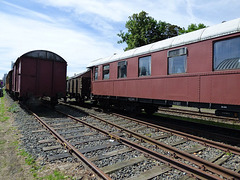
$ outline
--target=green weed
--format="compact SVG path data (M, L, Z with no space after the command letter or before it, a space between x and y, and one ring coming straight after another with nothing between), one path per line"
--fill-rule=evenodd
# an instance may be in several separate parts
M60 172L58 171L54 171L53 174L51 174L47 176L42 177L38 177L38 171L39 171L41 167L37 165L36 161L34 159L29 153L22 149L20 149L18 154L24 157L25 157L25 161L27 165L31 166L31 170L30 170L32 173L34 178L38 180L59 180L72 179L72 177L66 176Z
M57 180L66 179L63 174L62 174L58 171L55 170L53 173L53 174L50 175L45 177L46 179L51 180Z
M15 141L11 142L11 145L17 148L19 143L16 139Z
M60 172L56 170L52 173L54 174L50 174L50 175L39 178L37 179L42 180L62 180L69 179L73 180L73 178L69 176L66 176Z
M227 152L225 153L227 156L231 156L233 154L231 152Z
M0 140L0 145L1 145L6 143L6 140Z
M5 104L4 106L5 102L5 100L2 96L0 99L0 122L4 122L8 120L10 118L6 116L5 115L5 110L6 112L5 108Z
M35 161L33 157L28 153L24 150L21 149L21 151L20 149L18 154L24 157L25 157L25 161L27 165L34 165L35 163Z
M145 135L149 137L153 136L152 135L151 133L146 133Z
M11 105L8 109L9 112L13 113L17 113L19 110L17 104L12 104L14 105Z

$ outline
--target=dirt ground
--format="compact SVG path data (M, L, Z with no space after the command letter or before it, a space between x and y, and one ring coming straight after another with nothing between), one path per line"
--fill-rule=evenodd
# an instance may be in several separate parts
M9 117L8 119L4 121L0 121L0 180L23 180L27 179L29 180L33 179L33 175L30 172L30 166L26 165L24 156L18 155L18 149L17 149L20 136L16 129L13 125L13 119L11 115L11 113L7 112L8 113L4 115ZM4 102L0 99L0 104Z

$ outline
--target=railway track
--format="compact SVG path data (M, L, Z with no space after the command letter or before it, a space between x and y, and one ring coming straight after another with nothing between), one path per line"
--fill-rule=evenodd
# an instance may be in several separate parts
M239 157L239 148L218 147L219 154L214 157L211 162L199 157L201 152L209 147L211 142L204 142L202 146L197 140L193 141L193 137L187 136L183 134L159 128L147 123L142 123L135 119L125 117L115 114L107 114L94 111L95 110L84 109L88 114L87 116L77 110L70 109L61 105L55 108L60 115L55 123L52 117L46 118L46 115L40 115L45 118L41 118L33 113L41 124L50 131L58 140L62 145L56 144L54 138L44 138L38 142L42 145L43 151L48 152L48 160L53 161L73 156L80 159L90 166L93 171L102 179L151 179L149 178L160 179L175 174L174 178L189 178L194 177L200 179L239 179L240 176L238 172L240 169L231 170L219 165L227 161L230 157L229 153ZM185 143L195 143L194 148L182 150L181 147ZM31 132L36 133L46 131L42 129L38 129ZM162 142L167 138L172 139L171 143ZM210 146L221 146L216 144Z
M112 127L118 128L118 131L122 133L120 137L129 137L128 140L135 143L139 143L143 146L149 148L151 145L151 151L166 151L160 153L167 154L171 154L175 158L181 158L187 161L193 162L194 166L196 165L200 169L202 168L206 171L211 171L224 177L230 178L232 175L238 178L240 177L239 172L238 174L239 169L234 169L230 170L219 165L224 165L224 163L231 158L230 154L234 154L234 160L239 158L240 149L228 145L224 145L213 141L206 140L190 135L165 128L161 128L147 123L143 123L135 119L130 118L123 116L115 114L108 115L104 113L103 118L99 118L100 115L97 111L97 117L95 111L90 110L89 114L97 120L91 121L86 120L88 123L100 125L102 123ZM208 152L209 150L218 152L208 161L203 158L203 154ZM174 140L168 145L161 141L164 139L171 139L174 135L175 143ZM192 148L185 150L181 150L187 143L193 144L187 146ZM140 133L142 130L143 134Z
M160 107L158 113L160 113L167 114L177 116L186 116L191 118L193 117L199 119L206 119L206 120L210 119L214 119L219 122L219 121L225 123L230 123L228 122L236 123L240 123L240 122L238 118L228 117L221 116L217 116L213 113L205 112L199 112L195 110L184 109L176 108L168 108Z
M143 179L147 178L147 176L156 176L160 174L164 174L170 170L168 166L162 165L163 163L156 160L156 158L145 157L146 155L141 151L135 149L128 145L113 140L114 138L113 136L109 136L108 132L103 133L104 131L100 129L99 132L91 125L87 132L77 129L85 125L85 123L81 124L82 123L71 122L70 118L62 117L58 115L52 115L48 118L46 118L46 113L42 114L43 118L41 118L34 113L33 114L38 120L43 125L54 135L63 146L56 144L56 140L46 135L46 130L41 128L34 123L34 127L32 127L31 133L41 133L40 135L43 139L38 142L42 145L43 151L48 152L48 161L54 161L65 158L69 158L73 155L78 157L83 161L86 157L80 157L82 151L90 160L95 162L99 167L104 166L103 168L104 172L102 172L101 168L98 168L93 164L87 160L85 160L99 176L103 179L109 179L109 177L103 173L105 172L110 173L114 172L120 169L126 169L121 171L116 176L115 172L112 176L113 179L125 179L126 174L131 175L131 168L134 168L134 166L139 166L142 162L142 171L148 167L157 166L150 171L149 170L147 175L145 172ZM110 166L106 166L106 162L111 161L115 161L114 158L111 160L112 157L117 156L121 156L124 155L124 158L121 157L122 160L115 165ZM104 139L107 143L98 144L94 147L88 144L90 144L95 141L103 141ZM77 149L74 147L83 144L87 144L86 146L91 146L84 148ZM87 137L91 138L80 141L74 138ZM68 148L68 153L62 148L64 147ZM63 135L67 135L66 139L61 136ZM53 117L58 119L53 121ZM81 119L82 115L83 114L79 114ZM70 142L65 141L67 140L65 139L70 140ZM91 130L94 128L96 130Z

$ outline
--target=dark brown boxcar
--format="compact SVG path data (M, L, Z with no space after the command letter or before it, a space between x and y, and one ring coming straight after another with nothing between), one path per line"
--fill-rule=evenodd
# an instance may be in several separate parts
M91 89L90 91L91 81L91 73L88 69L88 71L78 74L72 77L67 80L67 93L70 99L71 98L75 98L77 100L75 101L80 101L80 102L86 99L89 99L90 97Z
M5 87L6 91L11 92L12 90L12 74L13 70L12 70L8 72L6 79L6 86Z
M66 93L66 70L67 64L65 60L61 57L53 52L42 50L35 50L37 51L32 51L25 54L18 58L14 64L13 71L13 77L12 79L13 83L12 90L15 95L20 98L39 97L48 96L53 100L57 100L58 98L65 97Z

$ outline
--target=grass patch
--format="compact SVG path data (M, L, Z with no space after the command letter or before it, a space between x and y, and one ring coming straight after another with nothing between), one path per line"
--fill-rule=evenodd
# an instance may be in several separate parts
M1 145L6 143L6 140L0 140L0 145Z
M0 118L0 122L4 122L8 120L10 118L5 116Z
M29 153L22 149L20 149L18 155L20 155L24 157L25 159L25 163L30 166L31 166L31 170L30 170L33 175L34 178L39 179L38 176L38 171L40 168L40 166L38 166L34 158Z
M52 172L54 173L47 176L40 178L38 179L43 180L62 180L69 179L73 180L73 178L69 176L66 176L60 172L55 170L56 171Z
M24 157L25 157L25 161L27 165L31 165L35 164L35 161L33 157L28 153L24 150L22 149L20 149L18 155L20 155Z
M191 122L203 124L210 125L214 126L223 127L227 128L240 130L240 126L233 123L234 124L230 124L218 122L203 120L190 118L177 116L164 114L156 113L153 114L156 116L158 116L166 118L171 118L179 120Z
M10 118L7 116L5 116L6 111L5 104L5 99L6 98L2 97L0 99L0 122L4 122L8 120Z
M15 149L17 149L19 144L18 140L14 140L16 141L11 142L11 145L17 148Z
M35 160L29 153L22 149L20 149L18 154L24 157L25 159L25 163L30 166L31 166L31 172L34 178L34 179L39 180L63 180L67 179L69 180L73 180L73 178L69 176L64 175L64 174L59 171L55 170L54 171L52 174L42 177L39 177L38 173L39 171L42 167L38 166Z
M232 153L228 152L226 152L225 155L230 156L232 156Z

